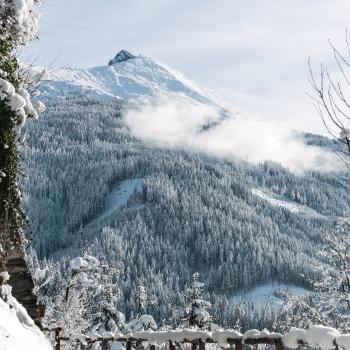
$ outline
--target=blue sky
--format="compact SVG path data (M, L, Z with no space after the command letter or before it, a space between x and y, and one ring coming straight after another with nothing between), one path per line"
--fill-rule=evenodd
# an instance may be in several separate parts
M262 119L275 120L298 129L322 132L322 124L305 92L309 91L307 61L310 55L316 67L319 62L328 62L332 56L326 39L330 38L339 47L344 47L345 28L350 24L350 0L196 0L45 0L42 9L40 39L24 50L21 55L23 60L30 61L37 57L36 63L46 65L55 60L54 66L88 67L106 64L121 49L126 49L133 53L151 56L180 71L190 78L205 86L236 106L246 115Z

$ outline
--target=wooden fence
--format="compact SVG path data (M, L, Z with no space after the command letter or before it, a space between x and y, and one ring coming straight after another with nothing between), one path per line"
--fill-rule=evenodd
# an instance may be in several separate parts
M54 332L55 338L55 350L61 350L62 343L66 342L79 344L81 350L89 349L93 343L99 342L102 350L109 350L109 345L113 342L120 342L125 344L125 350L131 350L134 348L143 349L145 342L149 344L149 350L156 350L156 345L148 339L143 338L124 336L126 337L99 337L95 338L83 337L85 339L73 339L69 337L60 336L61 328L56 328L54 329L43 329L46 331ZM235 350L242 350L244 344L253 345L261 344L274 346L276 350L284 350L284 345L282 341L282 335L276 334L272 337L248 337L244 336L232 338L228 338L224 341L232 348L233 346ZM203 339L202 337L199 339L191 339L181 338L175 341L172 339L161 343L164 344L168 344L168 350L176 350L180 344L191 344L192 350L198 349L199 350L205 350L207 344L216 344L221 345L219 343L211 338ZM299 341L299 345L306 345L303 341Z

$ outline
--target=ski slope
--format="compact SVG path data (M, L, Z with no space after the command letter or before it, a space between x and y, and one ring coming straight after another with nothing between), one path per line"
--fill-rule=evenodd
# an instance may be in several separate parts
M136 191L140 192L142 188L144 179L140 178L136 178L134 179L130 179L122 181L117 187L112 190L106 199L105 206L104 210L99 219L101 219L120 209L122 206L126 205L129 199Z
M277 196L261 190L254 187L251 191L253 195L254 195L270 203L271 205L281 207L286 209L293 213L298 214L310 215L313 216L322 217L322 215L316 211L308 207L292 201L288 201L278 198L276 198Z

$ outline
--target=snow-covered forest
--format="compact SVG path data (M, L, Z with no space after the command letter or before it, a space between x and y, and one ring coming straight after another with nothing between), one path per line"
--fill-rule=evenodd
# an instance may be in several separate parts
M322 246L320 232L332 231L338 217L345 216L349 209L348 191L338 184L337 175L318 172L296 175L277 164L267 162L257 166L238 160L224 162L199 154L162 148L135 138L128 131L123 120L123 113L130 107L123 102L107 102L90 100L80 96L63 100L46 100L46 111L39 122L31 124L28 130L28 146L24 154L26 169L29 179L24 185L28 212L31 218L32 250L38 255L33 264L41 275L39 284L44 283L40 293L45 301L58 297L67 282L70 259L86 254L118 269L118 276L112 271L108 278L117 281L118 289L116 305L130 319L138 313L137 289L139 285L143 285L149 298L145 311L153 316L158 325L167 324L173 309L183 302L183 292L189 284L193 273L200 272L206 287L207 298L213 305L213 311L219 323L232 327L239 323L246 329L275 323L278 311L243 302L236 305L229 302L233 295L271 281L284 282L307 289L313 288L310 280L317 280L319 272L313 267L321 262L317 252ZM315 135L305 135L306 142L330 149L341 147L334 142ZM110 193L118 194L123 197L123 205L111 210ZM290 206L283 206L271 200L275 195ZM134 182L138 187L123 187L126 181ZM256 189L270 195L263 198L257 194ZM306 210L293 210L301 207Z

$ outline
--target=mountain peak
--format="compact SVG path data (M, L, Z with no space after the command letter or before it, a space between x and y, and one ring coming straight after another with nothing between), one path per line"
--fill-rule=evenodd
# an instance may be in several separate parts
M116 56L111 60L110 60L108 64L109 66L132 59L136 58L136 56L132 55L132 54L125 50L120 50L122 51L118 52Z

